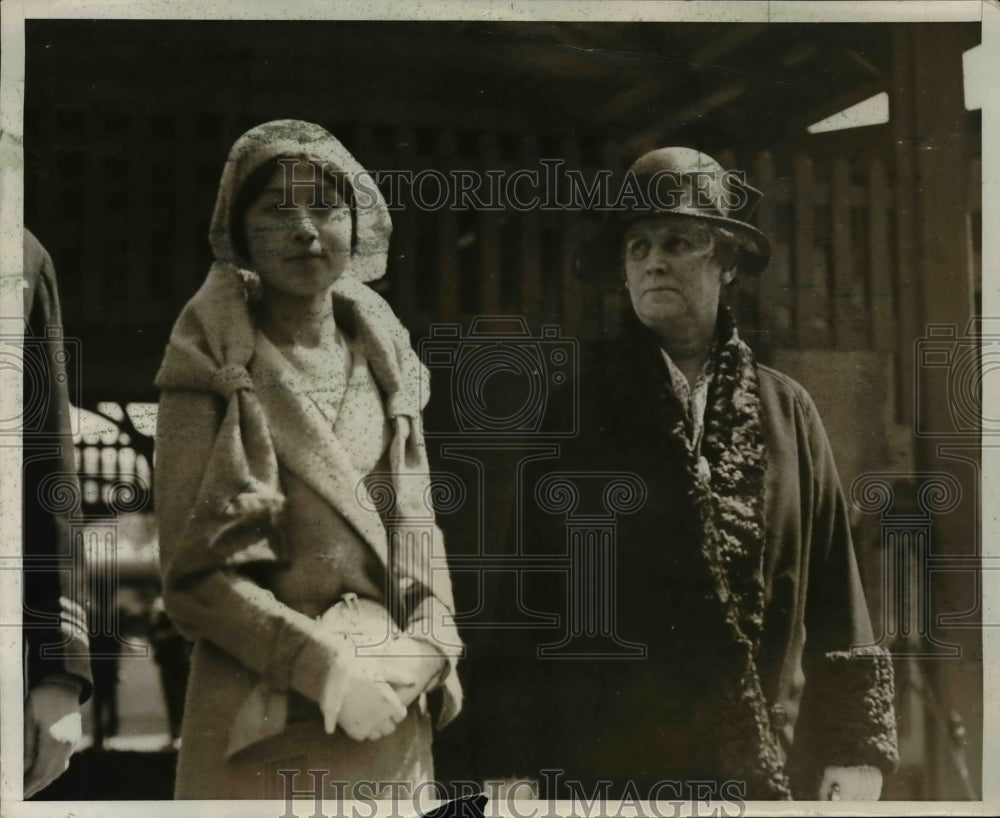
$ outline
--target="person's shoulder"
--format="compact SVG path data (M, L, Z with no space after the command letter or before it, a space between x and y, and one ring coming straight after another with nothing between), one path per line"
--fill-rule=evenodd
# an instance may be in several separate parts
M34 234L26 228L23 229L23 252L24 260L23 264L25 272L37 273L41 272L43 268L51 266L51 259L47 251Z
M794 395L808 395L805 389L800 383L784 373L764 364L757 363L756 367L759 375L760 381L762 388L766 385L770 388Z
M815 412L814 402L805 387L797 381L784 373L766 365L758 363L757 368L760 389L761 399L765 406L776 402L788 411L797 411L808 417L812 416Z

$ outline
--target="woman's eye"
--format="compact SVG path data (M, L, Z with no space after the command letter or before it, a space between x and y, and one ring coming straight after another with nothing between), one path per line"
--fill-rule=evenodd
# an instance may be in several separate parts
M647 257L650 247L650 243L646 240L640 239L632 241L628 244L627 251L630 258L634 260L638 260Z
M685 252L691 249L692 245L688 240L679 237L675 237L668 242L668 249L673 252Z
M284 213L289 209L284 206L284 198L275 198L262 201L262 211L266 213Z

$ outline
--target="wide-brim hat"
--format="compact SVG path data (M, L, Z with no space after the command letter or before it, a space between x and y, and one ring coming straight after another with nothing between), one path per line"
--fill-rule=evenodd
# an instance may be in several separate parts
M596 234L582 246L576 262L578 276L594 283L606 284L620 281L622 237L628 225L638 219L654 215L658 216L695 218L726 229L736 240L739 253L738 268L742 274L758 276L767 265L772 254L770 240L748 221L764 195L748 183L742 171L725 169L712 156L688 147L664 147L648 152L635 161L626 173L616 198L603 213Z

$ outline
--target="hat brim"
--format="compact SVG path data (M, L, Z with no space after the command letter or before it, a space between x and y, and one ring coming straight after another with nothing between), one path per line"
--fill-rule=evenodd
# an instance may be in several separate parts
M619 285L621 281L621 243L624 232L629 224L639 219L651 216L694 218L718 225L732 232L739 241L740 258L738 266L739 272L751 276L758 276L767 267L772 255L771 243L764 233L755 227L739 220L702 212L652 209L630 210L625 213L606 213L602 224L595 227L595 235L581 243L581 248L576 259L576 274L585 281L602 286Z

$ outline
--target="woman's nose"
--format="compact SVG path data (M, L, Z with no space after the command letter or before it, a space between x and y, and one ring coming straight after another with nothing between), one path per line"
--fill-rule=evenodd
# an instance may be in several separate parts
M310 241L318 236L318 230L311 213L308 210L304 209L295 214L293 224L291 225L294 238L304 241Z
M650 248L646 261L646 270L650 273L662 273L667 271L669 264L668 255L665 250L661 247L655 245Z

